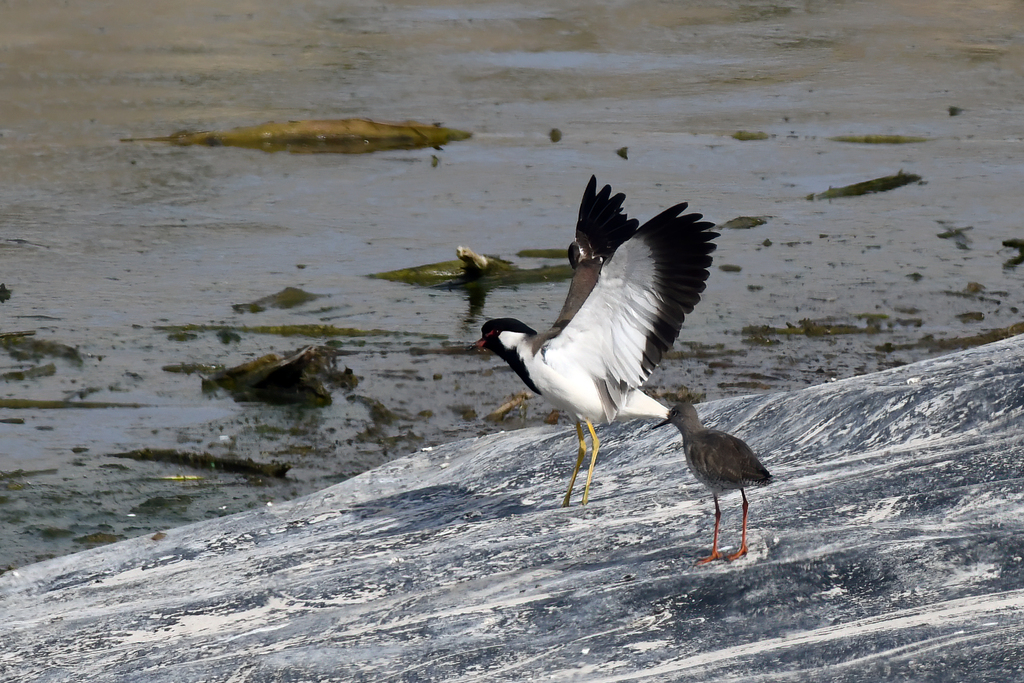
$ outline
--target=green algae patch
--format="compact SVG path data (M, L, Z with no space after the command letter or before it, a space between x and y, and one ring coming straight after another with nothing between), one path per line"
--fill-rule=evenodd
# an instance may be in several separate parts
M898 135L851 135L849 136L838 136L830 137L829 140L839 142L865 144L910 144L928 142L930 138Z
M525 249L517 252L516 256L520 258L562 259L567 258L567 249Z
M294 153L366 153L378 151L432 147L437 148L450 142L468 139L472 134L466 131L413 121L397 122L385 122L359 118L350 119L310 120L274 122L222 131L179 131L167 136L142 138L124 138L121 142L161 142L179 146L200 145L216 147L227 146L258 149L268 152L286 151Z
M763 225L772 217L770 216L741 216L728 221L720 226L718 226L724 229L749 229Z
M287 287L277 293L267 296L247 304L233 304L232 308L237 312L242 313L246 312L257 313L264 311L268 308L285 309L294 308L315 300L324 296L306 292L298 288Z
M7 372L0 376L3 379L7 381L20 381L32 379L40 377L46 377L56 375L56 366L52 363L41 366L38 366L24 370Z
M830 188L826 191L818 194L811 194L805 197L809 200L833 199L843 197L848 197L890 191L911 183L919 182L923 179L919 175L905 173L901 170L897 174L874 179L838 188Z
M698 359L714 359L735 356L746 355L746 351L740 350L728 349L723 343L709 344L704 344L699 342L686 341L682 342L677 342L677 346L682 346L686 349L672 349L666 352L663 356L664 359L685 359L689 358Z
M830 321L816 321L808 319L801 319L798 324L787 323L785 327L757 326L746 326L741 331L749 343L769 345L776 342L770 338L774 336L784 336L827 337L848 334L875 334L881 331L876 318L869 319L865 328L854 325L834 323Z
M205 470L212 470L249 475L255 475L279 478L284 478L292 465L278 462L264 463L256 462L249 458L239 459L220 457L204 452L189 452L170 449L151 449L145 448L126 452L110 454L114 457L147 462L159 462Z
M949 351L975 347L1013 337L1024 333L1024 321L1009 326L988 331L974 335L944 339L936 339L931 335L926 335L916 342L905 344L893 344L889 343L874 347L879 353L890 353L896 351L924 348L932 352Z
M179 364L164 365L161 369L166 372L180 374L212 374L223 370L223 366L219 365L198 363L177 363Z
M145 404L130 403L54 400L44 400L0 398L0 408L15 409L71 409L75 408L84 409L125 408L143 408Z
M74 542L84 545L90 548L113 543L122 540L121 536L100 532L91 534L82 536L74 539Z
M44 357L51 357L63 359L79 365L83 362L77 349L58 342L33 338L34 333L17 332L7 336L0 337L0 344L14 359L24 361L37 361Z
M737 131L730 136L733 138L740 141L746 141L765 140L770 138L770 134L760 131Z
M230 331L246 333L275 335L285 337L298 337L321 338L383 336L398 334L391 331L378 329L342 328L331 325L317 324L305 324L266 326L238 326L191 324L173 326L157 326L155 329L172 333L185 333Z

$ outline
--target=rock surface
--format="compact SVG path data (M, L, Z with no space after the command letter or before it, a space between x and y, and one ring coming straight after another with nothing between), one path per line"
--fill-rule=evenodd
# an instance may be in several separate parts
M1024 336L889 371L789 393L746 397L697 406L705 423L737 434L753 446L776 478L771 486L751 491L750 555L736 562L692 565L710 547L713 511L710 495L687 472L677 430L640 423L606 426L590 505L563 509L558 506L576 447L572 429L541 428L498 434L417 453L299 501L168 531L160 540L144 537L26 567L0 577L0 677L6 681L630 681L678 681L720 679L840 681L917 680L1021 680L1024 662ZM739 496L723 496L723 547L738 543Z

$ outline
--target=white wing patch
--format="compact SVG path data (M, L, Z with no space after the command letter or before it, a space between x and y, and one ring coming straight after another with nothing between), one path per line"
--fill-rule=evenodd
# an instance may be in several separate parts
M582 372L594 378L597 390L601 395L605 419L611 421L622 407L628 393L642 385L650 375L643 362L648 344L648 337L653 334L663 302L651 246L639 234L621 246L603 266L599 281L572 320L559 334L544 345L546 363L568 376Z

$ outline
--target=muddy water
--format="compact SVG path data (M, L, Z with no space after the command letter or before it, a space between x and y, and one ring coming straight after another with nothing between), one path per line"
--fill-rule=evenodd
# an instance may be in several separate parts
M39 377L0 382L2 398L107 402L124 406L92 409L0 409L0 568L303 495L412 450L466 436L540 423L550 411L537 399L496 426L482 418L522 386L496 359L436 352L473 341L484 318L510 315L542 327L559 310L564 283L491 291L481 307L459 291L428 290L368 279L368 273L450 259L457 244L508 257L525 248L566 246L580 195L591 172L628 195L626 210L642 220L683 199L720 224L742 215L770 217L758 228L724 230L705 300L686 322L677 350L650 381L654 392L696 390L710 397L795 388L890 367L944 352L923 340L968 337L1021 322L1023 267L1003 267L1017 252L1001 242L1024 234L1019 212L1024 152L1024 11L1018 3L720 2L668 4L638 0L624 3L395 3L114 3L69 7L57 2L7 2L0 11L0 277L12 294L0 307L0 333L34 331L33 338L77 348L81 362L39 351L25 358L0 352L2 374L43 368ZM199 377L162 370L173 363L234 364L324 341L244 332L223 340L214 332L172 336L163 326L189 324L246 326L311 323L388 330L392 335L333 340L361 382L322 410L239 404L225 396L202 394ZM353 116L434 121L475 132L474 139L433 150L342 156L121 144L120 138L284 120ZM143 447L202 451L294 465L286 480L264 480L115 458L111 454ZM807 201L808 194L902 171L924 180L891 192L832 201ZM325 296L298 308L243 314L232 309L290 286ZM856 334L787 334L743 328L800 326L801 319L855 326ZM829 140L833 135L922 135L928 143L861 146ZM765 132L765 140L734 140L737 130Z

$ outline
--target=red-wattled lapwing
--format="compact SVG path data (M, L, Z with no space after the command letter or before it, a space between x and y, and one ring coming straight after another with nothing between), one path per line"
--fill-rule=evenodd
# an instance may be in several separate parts
M568 247L568 259L574 271L565 303L552 329L540 334L519 320L508 318L486 321L476 346L490 349L506 361L532 391L575 418L580 450L563 504L568 507L573 486L587 451L581 421L586 423L594 445L582 503L586 505L599 447L593 423L646 418L665 419L669 409L639 390L678 336L684 318L700 300L712 261L714 224L702 221L702 214L682 214L688 204L677 204L642 225L622 213L624 194L611 195L610 185L597 192L596 177L591 177L580 206L575 241Z
M694 407L688 401L674 405L666 420L657 426L673 424L681 431L687 464L692 474L712 492L715 504L715 524L712 554L698 561L698 565L724 557L718 551L719 527L721 515L717 496L727 490L739 489L743 500L742 539L739 550L725 558L732 561L748 553L746 539L748 508L744 487L755 485L762 486L771 482L772 476L762 464L748 445L737 437L721 431L706 429L702 424Z

